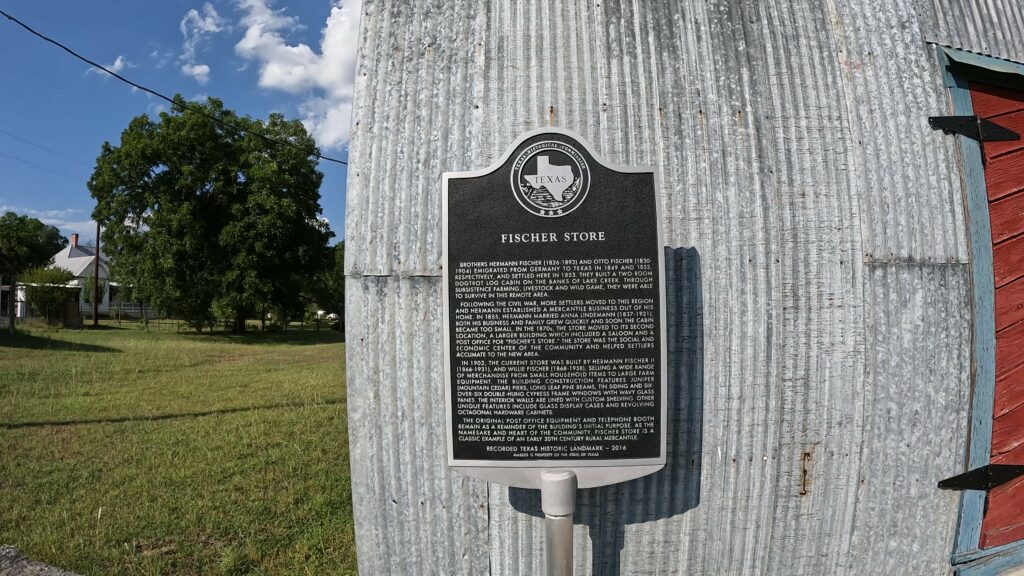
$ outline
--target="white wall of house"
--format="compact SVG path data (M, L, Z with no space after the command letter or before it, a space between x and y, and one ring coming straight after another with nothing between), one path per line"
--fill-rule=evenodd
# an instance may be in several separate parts
M25 299L24 287L19 285L16 292L15 318L26 318L27 310ZM4 293L3 300L4 304L2 308L0 308L0 316L6 318L8 312L7 303L7 294L10 290L9 286L5 285L0 287L0 293Z
M25 318L27 315L27 305L25 297L25 287L18 285L16 291L15 318Z

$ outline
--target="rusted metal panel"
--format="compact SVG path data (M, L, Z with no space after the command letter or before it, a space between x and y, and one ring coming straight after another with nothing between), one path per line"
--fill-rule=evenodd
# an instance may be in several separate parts
M546 125L566 126L593 142L598 153L615 164L659 166L665 244L679 253L669 304L687 312L670 325L675 372L670 423L676 439L666 471L646 479L581 493L576 555L579 574L860 574L869 566L880 573L939 574L948 571L957 513L957 495L934 489L937 481L963 471L970 392L970 272L956 141L928 128L927 117L948 111L947 97L933 48L946 0L726 0L670 2L467 1L364 4L348 198L349 350L353 441L370 464L354 472L360 567L367 574L540 574L543 531L534 494L464 481L439 468L445 459L426 441L440 433L440 300L434 291L440 275L440 174L486 166L522 131ZM394 493L403 507L432 500L439 489L452 505L424 514L374 516ZM419 567L391 557L396 553L415 557Z

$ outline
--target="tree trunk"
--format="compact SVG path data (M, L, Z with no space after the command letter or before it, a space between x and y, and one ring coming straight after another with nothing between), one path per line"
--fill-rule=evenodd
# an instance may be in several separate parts
M245 333L245 316L236 316L234 321L233 332L237 334Z
M9 289L8 306L9 330L10 335L14 335L15 331L16 296L17 294L16 285L16 276L10 275Z

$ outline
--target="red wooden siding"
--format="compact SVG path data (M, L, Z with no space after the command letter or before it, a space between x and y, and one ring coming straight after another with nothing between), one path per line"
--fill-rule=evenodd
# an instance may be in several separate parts
M1024 464L1024 140L983 143L983 150L993 245L993 267L995 283L996 367L991 462L995 464ZM1024 478L1020 478L990 491L983 520L980 547L988 548L1024 539ZM1024 135L1024 93L979 83L971 83L971 94L975 114Z
M1024 323L1016 323L996 332L996 372L997 380L1004 374L1013 370L1024 363ZM997 399L1005 392L997 389L995 395Z
M1011 503L1024 501L1024 477L996 488L989 493L989 501L983 523L982 542L982 548L991 547L1024 539L1024 525L1021 521L1022 510Z
M1001 330L1024 319L1024 277L996 289L995 300L996 329Z
M992 442L992 462L998 464L1011 464L1022 462L1020 457L1024 450L1024 436L1020 432L1024 427L1024 407L1018 407L1000 416L994 423Z
M1024 275L1024 236L1015 236L993 244L993 265L995 276L995 284L997 288L1009 283ZM1020 226L1020 219L1013 225ZM1020 230L1017 234L1024 231Z
M1000 242L1009 238L1018 233L1017 226L1024 215L1024 194L1015 194L989 203L989 207L992 231L992 238L994 242Z
M994 408L994 417L998 418L1011 410L1020 406L1024 405L1024 364L1019 366L998 376L996 382L996 389L1000 390L1004 393L995 399Z

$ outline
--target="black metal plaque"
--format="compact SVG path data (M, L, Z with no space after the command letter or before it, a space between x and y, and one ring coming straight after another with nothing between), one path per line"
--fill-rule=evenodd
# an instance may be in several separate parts
M476 172L444 174L444 305L449 464L459 467L527 467L648 466L647 474L665 463L665 384L664 267L654 170L617 167L600 162L576 136L562 129L544 129L524 135L496 166Z

